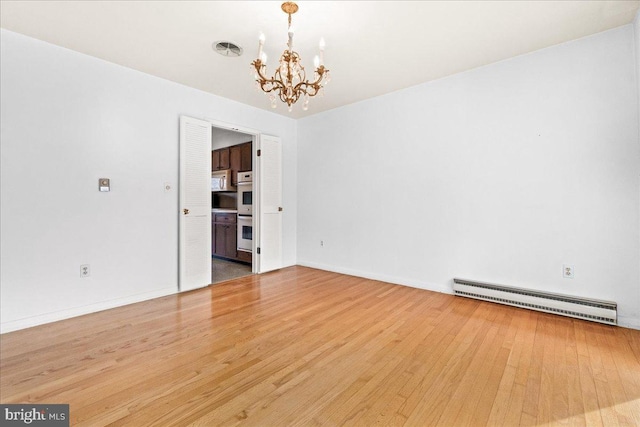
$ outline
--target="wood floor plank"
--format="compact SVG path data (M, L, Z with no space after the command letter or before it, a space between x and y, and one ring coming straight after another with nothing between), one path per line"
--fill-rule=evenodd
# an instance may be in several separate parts
M435 425L441 419L450 415L455 417L459 408L456 403L451 407L453 397L460 389L461 381L466 378L470 365L483 356L482 354L476 358L476 354L487 340L491 340L488 334L494 330L490 321L495 315L490 306L480 304L473 316L465 318L465 326L460 330L460 334L451 337L451 345L444 348L443 357L436 359L428 373L423 377L419 388L409 398L420 397L418 403L422 403L425 399L431 402L429 406L419 405L407 416L409 425Z
M568 410L567 425L576 426L586 426L586 419L584 415L584 404L582 400L582 393L580 380L579 359L575 329L575 323L569 323L567 330L567 338L565 344L565 367L567 374L567 408Z
M604 372L609 389L613 400L618 400L613 396L624 396L628 399L623 383L618 365L616 364L613 352L616 349L609 346L610 342L606 334L598 334L598 344L602 351L602 362L604 366ZM618 425L631 425L637 418L627 405L613 403L612 408L618 421ZM626 383L631 383L633 380Z
M594 378L589 351L590 344L587 340L591 332L589 331L590 324L585 323L575 324L576 338L576 347L578 355L578 368L580 384L580 389L582 396L582 404L584 408L585 419L588 426L603 426L603 421L602 416L599 410L599 404L596 391L597 385Z
M187 293L170 296L6 334L0 335L0 398L3 403L69 403L73 426L427 426L608 425L640 426L640 331L598 324L303 267L292 267L265 274L249 276Z
M509 353L500 351L505 350L502 346L506 324L506 311L501 307L492 307L495 315L485 319L490 326L485 338L476 351L462 378L458 384L455 392L437 421L437 425L447 426L456 425L468 425L473 420L481 425L485 425L490 407L480 407L483 392L490 394L493 401L497 385L490 382L491 374L496 365L503 370Z

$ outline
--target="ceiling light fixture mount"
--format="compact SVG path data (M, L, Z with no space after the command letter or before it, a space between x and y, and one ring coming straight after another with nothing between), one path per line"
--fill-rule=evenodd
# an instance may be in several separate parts
M263 50L265 39L264 35L260 34L258 58L253 61L251 65L258 87L269 94L272 108L276 108L278 98L288 105L288 110L292 111L292 105L304 96L303 109L307 111L310 97L317 95L330 79L329 70L324 67L324 53L325 45L324 40L320 39L319 49L320 53L314 59L315 72L313 82L308 82L304 68L300 63L301 59L297 52L293 51L293 31L291 27L291 15L298 11L298 5L293 2L286 2L281 5L282 10L288 15L288 39L287 48L282 54L277 68L272 78L265 77L267 57Z

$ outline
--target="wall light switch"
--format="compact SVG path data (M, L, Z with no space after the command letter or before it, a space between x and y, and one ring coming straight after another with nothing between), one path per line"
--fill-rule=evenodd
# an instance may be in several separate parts
M99 191L102 192L109 192L110 190L110 179L106 178L99 178Z

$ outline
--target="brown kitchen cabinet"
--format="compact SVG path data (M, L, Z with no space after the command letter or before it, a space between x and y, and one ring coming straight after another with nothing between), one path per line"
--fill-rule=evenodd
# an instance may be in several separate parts
M219 170L223 170L230 169L230 148L225 148L212 151L212 171Z
M212 171L231 169L232 171L232 185L236 185L237 181L237 171L252 171L252 142L244 143L212 151Z
M251 263L252 261L252 254L251 252L239 251L237 253L238 260L248 263Z
M250 142L245 143L229 147L230 155L230 168L232 171L232 185L237 185L237 173L240 171L248 171L252 170L252 143Z
M226 258L237 259L237 234L236 213L214 213L212 224L212 255Z
M241 149L239 145L230 147L230 168L232 172L232 185L236 186L237 182L237 174L240 169L241 165Z
M241 159L239 171L252 171L252 142L248 142L240 145L241 155Z

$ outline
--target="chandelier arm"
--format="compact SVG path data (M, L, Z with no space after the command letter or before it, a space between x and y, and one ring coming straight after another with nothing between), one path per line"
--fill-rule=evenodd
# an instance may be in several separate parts
M279 80L274 77L270 78L265 77L261 70L263 66L258 58L252 63L254 66L259 77L258 82L262 90L267 93L272 92L276 90L281 90L286 87L283 82ZM273 86L270 88L265 88L266 84L270 84ZM275 76L279 75L279 71L277 71Z
M271 79L267 79L269 78L265 77L262 71L263 66L266 70L266 66L263 65L261 60L259 59L255 59L252 64L256 70L257 73L261 81L264 82L271 80L273 80L273 78Z
M285 102L286 96L284 99L283 97L288 86L283 80L282 75L280 68L278 68L274 74L274 78L270 79L275 83L276 83L276 87L274 87L274 90L277 90L279 98L284 102Z
M280 100L290 106L293 104L297 102L300 97L301 93L297 91L294 92L291 96L287 96L287 94L285 91L281 91L280 90L279 95Z
M319 85L314 85L307 83L299 83L296 87L301 86L298 90L299 93L304 93L304 94L309 96L310 97L316 96L321 88Z
M305 67L300 66L300 70L302 74L300 77L300 82L296 85L294 89L298 90L297 89L301 82L302 83L307 82L306 76L306 72L304 68Z
M318 74L318 78L313 82L303 81L297 84L294 88L295 91L302 91L310 96L314 96L318 93L321 88L321 84L320 84L328 70L325 70L324 66L321 66L316 69L316 71ZM314 89L313 93L309 93L309 87Z

